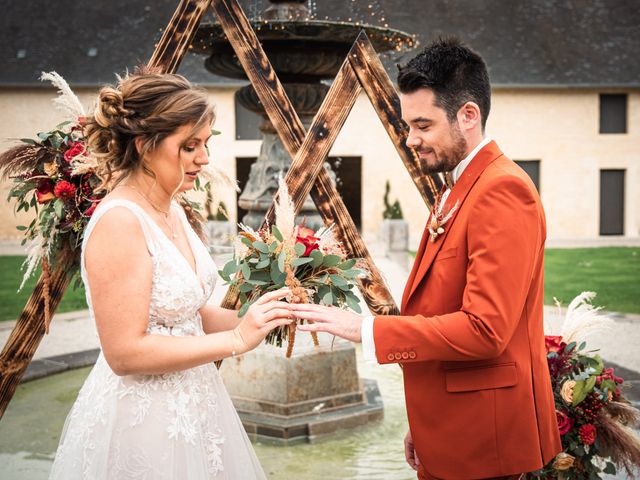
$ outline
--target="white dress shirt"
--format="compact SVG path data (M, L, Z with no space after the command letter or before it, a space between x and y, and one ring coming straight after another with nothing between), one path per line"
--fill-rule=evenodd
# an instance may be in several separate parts
M364 360L371 363L377 361L374 338L373 331L373 325L375 316L369 315L364 318L361 328L362 347ZM480 150L491 141L491 137L485 137L452 171L452 180L454 185L461 176L463 172ZM441 204L444 205L451 189L447 189L443 195Z

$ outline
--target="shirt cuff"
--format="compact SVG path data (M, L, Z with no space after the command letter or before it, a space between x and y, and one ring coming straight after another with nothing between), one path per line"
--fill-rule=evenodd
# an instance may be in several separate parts
M373 325L375 317L371 315L364 317L361 328L361 333L363 357L364 360L369 363L377 363L377 359L375 347L373 329Z

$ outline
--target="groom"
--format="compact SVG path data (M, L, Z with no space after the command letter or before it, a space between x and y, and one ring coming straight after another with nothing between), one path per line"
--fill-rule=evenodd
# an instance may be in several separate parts
M362 317L351 312L317 305L295 305L296 316L316 322L298 327L307 331L325 331L362 344L365 357L382 363L401 363L403 370L409 428L405 441L405 455L420 479L474 479L519 478L520 474L541 468L561 450L543 338L543 257L546 234L545 217L538 193L527 175L500 151L496 143L483 134L490 107L490 84L484 60L456 39L438 39L401 69L398 77L403 118L410 128L406 144L417 152L424 172L450 172L454 187L442 193L432 211L402 298L401 316Z

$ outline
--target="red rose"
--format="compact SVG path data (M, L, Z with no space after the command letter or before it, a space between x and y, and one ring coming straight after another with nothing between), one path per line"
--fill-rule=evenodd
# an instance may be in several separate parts
M556 418L558 426L559 432L562 436L572 430L574 424L574 420L566 415L564 412L556 410Z
M308 256L311 251L320 249L318 243L320 239L319 237L314 237L315 233L312 229L302 226L298 226L296 234L296 243L300 243L306 246L303 256Z
M562 341L562 336L545 336L545 346L547 353L554 352L558 353L563 351L566 346L566 343Z
M583 444L587 445L591 445L595 442L597 434L596 427L592 424L587 424L580 427L578 431L581 440Z
M64 154L64 158L68 163L75 157L84 153L86 148L82 142L75 142L70 145L68 150Z
M48 202L55 198L53 191L54 187L54 183L52 181L47 179L48 180L43 180L39 182L38 186L35 193L36 197L38 203L43 204Z
M67 181L63 180L56 184L53 192L56 197L65 200L69 199L74 198L76 190L72 184Z
M320 238L313 236L307 236L305 237L297 236L296 243L302 243L305 247L305 251L303 256L308 256L314 250L318 250L319 248L318 242Z

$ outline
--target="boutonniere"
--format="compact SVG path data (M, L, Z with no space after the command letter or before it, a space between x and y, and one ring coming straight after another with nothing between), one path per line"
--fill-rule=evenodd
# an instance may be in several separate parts
M444 227L456 211L459 205L459 201L457 201L453 207L445 213L444 210L444 206L446 203L446 198L444 194L438 195L432 207L428 228L431 242L435 242L438 236L444 233Z

